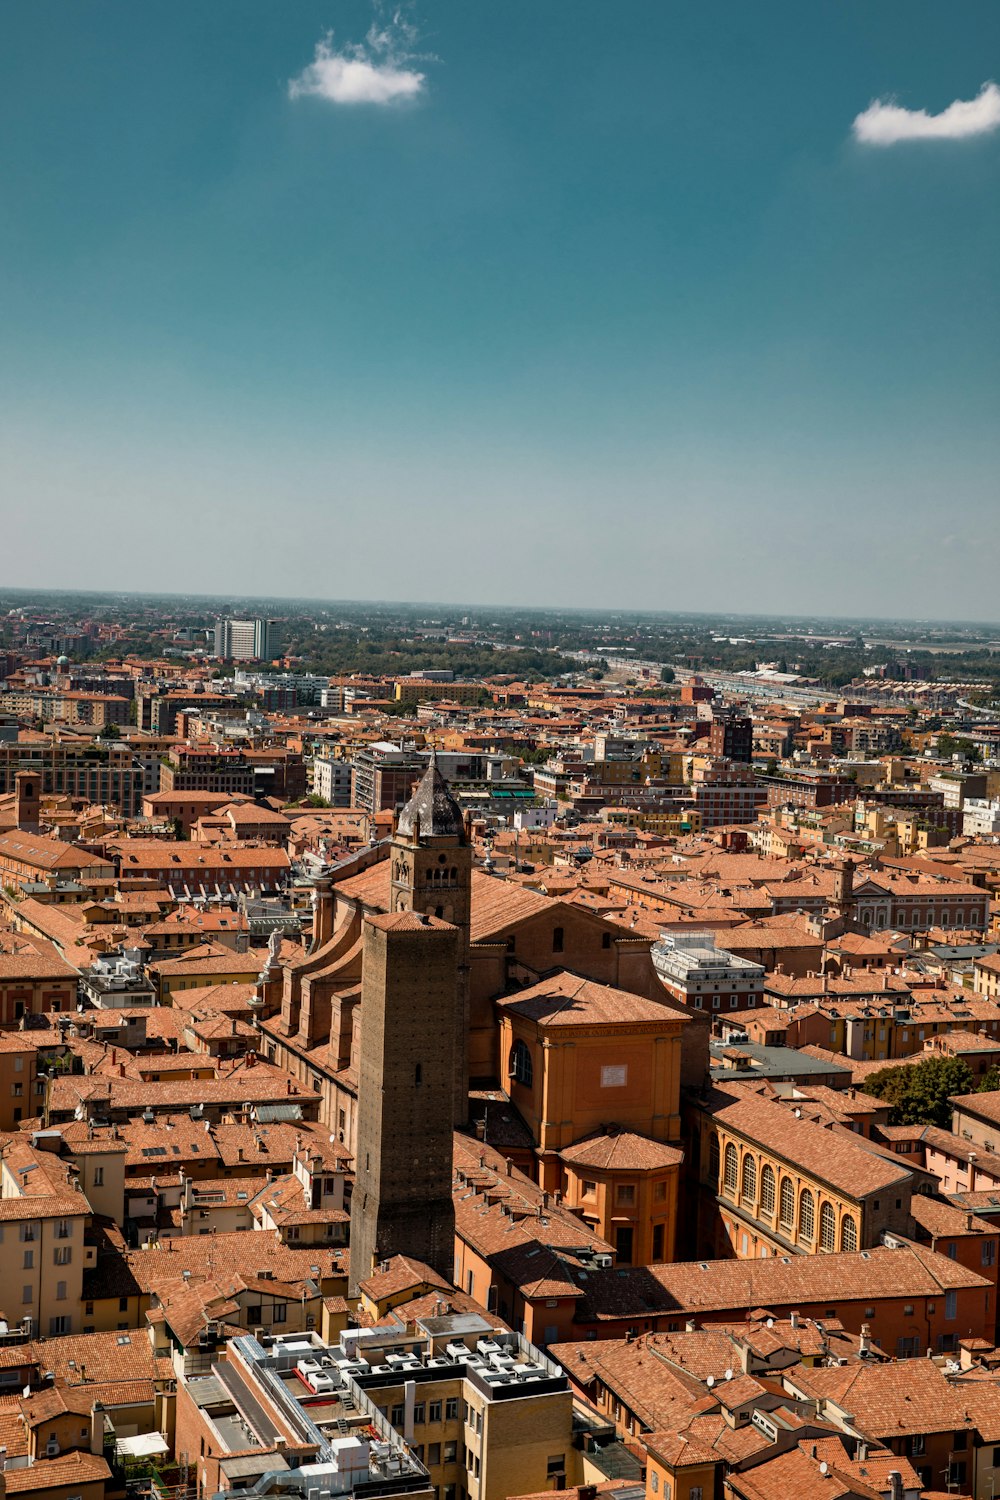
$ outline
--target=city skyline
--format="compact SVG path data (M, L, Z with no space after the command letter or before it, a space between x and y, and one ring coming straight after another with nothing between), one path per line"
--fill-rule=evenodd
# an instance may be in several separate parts
M307 0L290 13L222 0L211 8L68 5L10 11L2 18L5 227L0 240L0 293L7 330L3 581L13 586L334 599L369 595L477 605L766 614L839 618L989 619L995 611L998 342L996 165L1000 146L1000 17L993 7L850 3L810 15L790 6L638 7L614 18L595 4L486 12L445 1L423 10ZM500 572L501 547L519 564Z

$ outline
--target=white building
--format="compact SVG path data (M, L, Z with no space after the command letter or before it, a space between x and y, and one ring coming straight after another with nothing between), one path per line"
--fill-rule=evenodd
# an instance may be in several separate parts
M675 999L695 1009L714 1011L756 1008L762 1001L765 970L763 966L717 947L712 931L663 933L651 950L655 970L660 980Z
M964 802L963 815L963 834L968 837L979 838L983 837L1000 836L1000 798L989 799L985 798L969 798Z
M351 807L352 765L350 761L317 756L312 763L312 791L334 807L346 808Z
M242 620L234 619L221 619L216 623L214 635L214 654L218 659L239 661L254 660L265 660L269 659L270 635L270 622L259 618Z

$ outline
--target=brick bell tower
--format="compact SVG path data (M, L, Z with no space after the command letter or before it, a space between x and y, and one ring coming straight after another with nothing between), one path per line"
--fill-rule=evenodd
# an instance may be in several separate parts
M378 1263L397 1254L411 1255L431 1266L449 1282L453 1279L455 1218L452 1195L455 1005L459 933L453 925L422 913L400 911L367 917L363 925L363 957L354 1188L351 1205L350 1256L350 1295Z
M391 879L390 912L419 912L453 925L458 931L455 1002L451 1019L454 1035L454 1083L453 1124L459 1129L468 1122L469 940L470 931L472 854L471 839L460 808L439 771L433 750L428 767L399 818L391 849ZM444 1016L427 1020L437 1028L446 1025ZM414 990L413 1001L419 1008L422 1003L419 985Z

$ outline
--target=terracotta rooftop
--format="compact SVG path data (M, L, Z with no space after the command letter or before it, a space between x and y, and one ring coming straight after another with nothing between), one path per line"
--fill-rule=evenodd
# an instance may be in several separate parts
M597 983L561 969L537 984L515 994L499 998L497 1003L503 1013L530 1019L547 1028L638 1023L654 1023L673 1029L689 1019L678 1011L628 991Z

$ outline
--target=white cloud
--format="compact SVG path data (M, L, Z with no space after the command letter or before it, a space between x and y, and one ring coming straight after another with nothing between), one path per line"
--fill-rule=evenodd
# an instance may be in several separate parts
M416 34L399 10L385 20L379 7L363 44L349 44L335 49L331 32L317 44L313 61L288 84L291 99L313 96L341 105L362 104L384 105L415 98L424 91L426 75L412 66L417 59L411 50Z
M854 119L852 128L855 139L866 145L885 146L908 140L944 139L955 140L989 133L1000 127L1000 89L994 82L987 82L973 100L955 100L938 114L930 114L925 110L909 110L887 101L876 100Z

